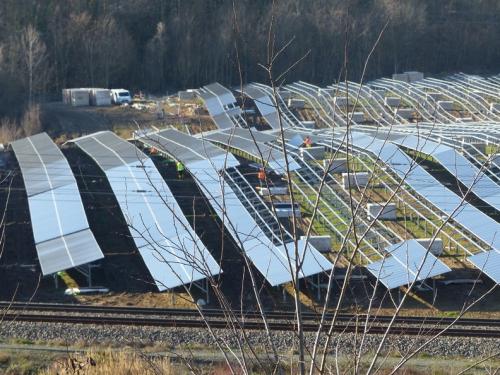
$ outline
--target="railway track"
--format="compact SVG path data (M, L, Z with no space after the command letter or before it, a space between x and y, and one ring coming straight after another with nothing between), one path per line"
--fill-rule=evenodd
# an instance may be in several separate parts
M213 328L228 329L232 325L225 320L208 319L206 323L202 320L173 318L149 318L114 316L43 314L17 314L7 313L0 317L4 322L9 321L78 324L105 325L146 326L177 328L205 328L207 323ZM452 327L444 332L443 336L494 338L500 338L500 330L461 328ZM441 328L433 327L397 326L390 327L389 334L420 336L432 336L441 332ZM265 328L263 323L258 321L241 321L232 323L238 329L261 330ZM290 331L296 328L294 322L279 322L273 321L268 323L269 329L275 331ZM357 324L340 324L333 328L335 332L351 333L361 331L362 327ZM370 325L367 334L382 334L389 328L385 325ZM303 327L305 332L315 332L318 328L317 323L305 323ZM330 327L326 326L325 330Z
M80 324L145 326L168 327L199 328L206 328L206 323L199 319L198 310L155 308L129 307L119 307L84 305L33 303L18 303L0 302L0 307L5 313L0 317L5 321L15 321ZM453 323L454 318L420 317L408 317L402 316L395 319L395 324L389 331L393 334L420 335L434 335L438 333L446 326ZM500 320L484 319L460 319L454 326L446 331L445 336L480 337L500 338L500 330L494 328L500 328ZM271 330L291 330L295 329L293 312L278 311L266 312L268 324ZM366 319L366 315L339 314L336 332L352 332L359 331ZM264 329L264 324L260 320L260 314L253 312L246 312L238 315L238 321L233 324L246 329ZM209 324L214 328L228 328L227 317L223 310L211 309L205 309L204 313ZM391 320L392 316L374 316L369 318L370 324L369 334L379 334L387 331L387 325ZM320 314L313 313L303 313L305 331L317 331ZM71 313L80 315L67 315L63 313ZM327 318L331 319L332 315L328 314Z
M0 302L0 315L2 310L9 313L18 312L31 312L36 311L43 312L58 313L67 312L85 314L135 315L140 316L160 316L164 319L168 318L191 317L199 318L199 314L198 310L165 308L124 307L66 304L34 303L20 303ZM400 324L407 324L432 326L433 325L445 326L453 323L455 318L441 317L430 317L400 316L395 319L395 323ZM462 326L493 328L500 328L500 320L492 319L478 319L462 318L454 324ZM268 320L276 320L288 322L293 322L295 318L294 312L284 311L269 311L264 314ZM350 314L339 314L337 320L342 323L363 322L366 320L366 315L360 314L356 315ZM226 319L227 315L223 310L215 309L204 309L203 314L208 318L215 318ZM235 314L239 320L246 319L261 319L261 315L257 312L253 311L248 311ZM318 313L308 312L304 312L302 315L304 321L318 322L322 316ZM373 323L388 323L392 320L392 316L385 316L379 315L370 317L369 321ZM328 320L332 320L333 314L329 313L326 317Z

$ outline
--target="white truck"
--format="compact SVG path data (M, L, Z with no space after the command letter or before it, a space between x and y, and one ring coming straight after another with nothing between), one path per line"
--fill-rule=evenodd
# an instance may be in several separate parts
M120 105L125 103L129 104L132 102L132 98L130 93L128 90L122 89L112 89L111 92L111 100L113 104L117 104Z

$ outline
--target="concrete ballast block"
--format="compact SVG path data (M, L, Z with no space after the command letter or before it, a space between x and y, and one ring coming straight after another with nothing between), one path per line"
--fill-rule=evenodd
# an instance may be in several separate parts
M349 186L354 187L364 187L368 184L369 178L369 174L366 172L356 172L352 173L342 173L342 179L343 187L348 190Z
M435 92L428 92L430 93L426 93L425 97L427 101L434 102L435 102L439 101L442 97L443 96L439 93Z
M392 220L397 220L397 208L395 203L387 203L389 204L381 203L367 203L367 211L368 215L371 219Z
M332 88L319 88L318 91L318 95L329 96L330 94L330 96L334 94L334 89Z
M340 106L338 107L343 107L347 106L348 102L348 98L347 97L343 97L336 96L333 100L335 105Z
M331 236L327 235L324 235L320 236L310 236L309 238L309 242L314 248L323 253L328 252L331 250ZM301 236L300 239L301 240L305 241L307 238L307 236Z
M328 173L343 173L347 172L347 159L343 158L341 159L336 159L332 160L332 162L328 171ZM329 160L323 160L323 166L325 171L328 166L329 162Z
M299 150L300 156L302 160L309 160L313 159L315 160L324 159L325 150L324 146L314 146L309 148L305 147L301 147Z
M259 193L260 193L261 196L278 195L288 195L288 188L285 186L279 187L275 186L273 187L268 187L270 188L265 187L261 188Z
M295 217L299 218L301 217L301 213L300 208L297 203L295 206L295 209L292 209L292 204L289 202L282 202L278 203L275 203L274 205L277 217L280 218L288 218L292 216L293 215L295 215Z
M296 109L303 109L305 106L305 100L301 99L295 99L291 98L289 99L288 100L288 107Z
M437 105L444 110L448 111L453 110L453 101L439 101L438 100Z
M349 114L349 116L353 122L360 123L365 121L364 117L364 113L362 112L353 112Z
M413 110L408 108L396 108L394 111L394 113L404 119L410 119L413 115Z
M386 90L384 89L372 89L372 93L371 95L372 97L376 97L379 96L384 97L386 93Z
M386 106L393 107L397 107L400 105L401 101L401 99L397 97L385 97L384 99L384 103Z

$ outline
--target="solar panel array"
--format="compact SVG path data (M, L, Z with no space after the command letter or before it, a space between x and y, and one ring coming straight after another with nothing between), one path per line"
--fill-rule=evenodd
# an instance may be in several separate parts
M190 225L174 197L151 159L130 143L108 131L97 133L74 140L78 147L91 156L105 173L131 232L134 241L151 275L160 291L191 283L219 273L220 268Z
M90 230L75 178L69 165L63 154L46 133L43 133L16 141L11 144L20 166L27 194L30 214L36 248L43 275L50 274L85 264L103 258L103 254L93 234Z
M500 224L472 205L468 204L460 197L443 185L402 151L395 145L358 132L351 132L350 142L356 147L370 151L386 164L408 185L422 197L487 244L492 247L490 258L496 260L496 254L500 249ZM490 267L484 267L484 273L496 282L500 284L500 268ZM476 258L469 258L469 260L476 265L474 262Z
M218 153L211 144L207 146L206 141L186 135L175 130L170 129L142 137L140 140L150 146L154 146L170 155L183 163L193 176L215 211L235 240L255 266L272 286L283 284L292 280L295 267L295 247L291 244L276 246L270 240L262 231L259 226L229 185L221 182L221 172L223 168L237 165L237 161L232 155L228 155L221 149ZM300 274L301 277L307 277L331 269L331 263L309 244L306 249L304 241L299 241L298 250L299 259L304 261ZM226 161L221 163L222 158L226 158Z
M286 163L284 154L279 150L264 144L264 142L275 140L276 136L271 136L265 133L253 132L247 129L235 128L221 132L212 133L205 135L206 139L225 145L232 148L240 150L258 160L265 160L266 166L278 173L284 173L286 169ZM288 159L289 169L292 171L301 167L291 158Z

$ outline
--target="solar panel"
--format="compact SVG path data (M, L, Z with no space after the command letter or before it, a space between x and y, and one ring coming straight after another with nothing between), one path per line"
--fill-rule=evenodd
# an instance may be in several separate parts
M231 119L217 96L212 93L208 91L200 90L199 95L202 99L210 115L217 127L221 129L225 129L232 128L234 125Z
M385 250L390 256L379 261L371 263L367 267L368 271L377 278L389 289L411 284L415 281L420 281L449 272L452 270L439 260L414 239L389 246Z
M199 95L202 99L204 102L205 106L210 114L212 116L214 116L224 113L224 109L222 105L219 101L218 99L213 93L205 91L199 91Z
M492 250L479 253L467 258L467 259L485 274L487 275L498 284L500 284L500 272L499 274L500 266L500 252L496 250Z
M62 236L56 237L46 241L37 243L36 247L44 275L49 274L92 262L103 257L102 253L90 229L83 229L83 230Z
M229 129L233 127L234 125L233 121L229 118L228 114L224 112L224 113L219 114L217 115L213 115L212 118L216 124L219 129Z
M411 135L392 141L395 143L431 156L435 159L449 172L481 199L498 210L500 210L500 186L492 180L481 170L474 165L466 158L451 147L433 142L424 137L418 137Z
M152 146L166 152L177 160L181 160L183 164L194 169L194 164L200 161L209 160L215 167L218 170L235 166L239 164L235 157L231 154L220 148L215 146L209 141L202 138L197 138L173 129L169 129L154 133L150 133L138 139L149 146Z
M206 139L240 150L248 154L258 160L264 160L269 168L273 169L276 173L284 173L286 166L284 154L279 150L271 147L263 143L277 138L260 132L253 132L248 129L241 129L235 128L224 132L212 133L205 135ZM289 156L288 161L290 170L292 171L300 168L299 164L290 157Z
M28 196L32 196L44 192L49 191L58 187L67 185L76 182L66 160L57 147L46 133L41 133L36 135L13 142L11 143L22 171L26 189ZM50 165L50 169L45 167Z
M90 229L75 179L67 161L63 154L46 133L43 133L16 141L11 144L20 166L28 198L28 202L34 238L42 273L45 275L71 268L103 258L103 254Z
M218 99L222 106L230 106L236 103L236 99L231 91L220 84L216 82L211 84L204 86L204 89L215 95Z
M220 273L220 268L191 227L174 197L151 159L130 143L109 132L100 132L73 141L83 150L92 157L105 173L131 232L134 241L157 287L161 291L196 281ZM117 165L117 159L122 163Z
M270 126L274 129L280 129L280 125L277 111L276 106L268 95L264 91L259 88L252 85L246 85L243 89L244 93L253 100L258 110L261 115ZM282 124L286 127L286 123Z

